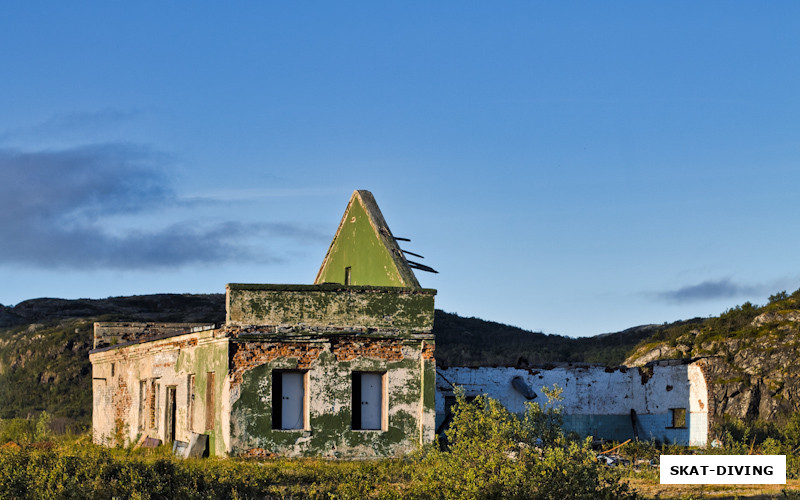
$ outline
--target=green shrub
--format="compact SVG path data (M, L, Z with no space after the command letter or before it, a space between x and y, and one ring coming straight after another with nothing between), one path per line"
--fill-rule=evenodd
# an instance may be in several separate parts
M550 406L543 408L537 403L529 403L526 413L521 417L509 412L496 400L481 395L468 403L462 394L458 394L452 424L446 434L449 445L445 451L431 446L422 455L417 468L417 476L406 493L407 497L450 499L476 498L563 499L632 497L615 472L598 464L590 447L590 441L570 441L561 430L561 409Z

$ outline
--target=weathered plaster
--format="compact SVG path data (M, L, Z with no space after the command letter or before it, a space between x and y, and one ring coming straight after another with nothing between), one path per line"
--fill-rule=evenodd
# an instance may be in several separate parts
M206 330L143 343L95 350L90 353L93 371L94 406L93 417L93 440L98 443L115 443L126 444L135 441L141 433L166 441L167 386L175 386L175 428L177 440L188 441L192 432L209 433L211 454L225 454L227 432L223 429L224 399L228 368L227 339L218 335L218 330ZM208 372L214 372L214 428L206 431L205 419L206 377ZM195 399L192 430L189 427L189 377L195 374ZM141 381L145 382L145 411L140 415ZM154 382L158 384L159 394L153 394Z
M433 401L428 394L429 406L425 412L425 391L429 394L434 390L430 374L430 386L423 391L422 342L416 340L324 337L306 340L308 345L295 341L287 345L283 356L264 355L280 345L273 342L232 342L233 357L246 361L246 370L234 361L231 412L232 454L254 456L322 456L367 457L389 456L411 451L421 442L420 428L432 429L434 417ZM288 370L307 371L308 428L302 430L272 430L272 370ZM384 372L386 425L383 430L352 430L352 376L353 372ZM355 346L342 356L341 346ZM314 352L315 356L305 356L309 352Z
M333 332L337 330L364 331L375 331L388 334L408 334L430 332L433 326L433 309L435 290L361 286L325 285L264 285L228 284L226 292L227 326L272 326L275 333L307 332L316 330L320 333Z
M557 386L563 389L562 399L558 404L563 407L565 429L584 435L592 435L609 439L622 440L634 437L631 416L632 408L636 412L639 439L656 439L671 443L703 446L707 439L707 409L708 393L700 366L702 361L690 364L667 362L651 366L645 371L634 368L619 368L613 369L591 365L572 365L544 368L481 367L477 368L455 367L438 370L436 404L438 426L445 420L445 396L452 394L455 386L461 386L467 395L486 394L500 401L512 412L524 413L526 399L512 384L513 378L518 377L537 393L536 403L544 404L547 400L541 388ZM687 408L686 428L672 428L672 412L674 408Z

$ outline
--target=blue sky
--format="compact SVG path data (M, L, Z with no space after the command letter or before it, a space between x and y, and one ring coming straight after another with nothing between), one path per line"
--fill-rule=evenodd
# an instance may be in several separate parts
M220 4L189 2L31 2L8 3L0 20L0 273L0 303L10 305L36 297L90 298L167 292L220 293L228 282L311 283L353 189L371 189L395 235L413 239L404 248L422 254L439 275L417 272L423 286L438 289L437 308L551 333L587 336L634 326L717 314L745 300L763 304L771 293L800 288L800 202L800 4L793 2L250 2Z

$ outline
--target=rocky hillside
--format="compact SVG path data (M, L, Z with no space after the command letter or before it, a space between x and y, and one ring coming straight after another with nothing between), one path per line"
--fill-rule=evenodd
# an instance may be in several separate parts
M800 410L800 369L797 364L800 357L800 289L790 296L782 292L771 297L767 305L760 307L747 303L729 310L717 317L666 329L639 345L624 363L630 366L638 366L657 359L709 357L711 362L708 375L712 383L711 394L717 416L724 414L743 419L779 420L789 414Z

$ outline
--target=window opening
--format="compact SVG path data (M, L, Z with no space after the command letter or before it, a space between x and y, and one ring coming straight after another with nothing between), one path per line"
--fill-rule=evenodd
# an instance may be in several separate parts
M299 371L273 371L272 378L272 397L273 401L272 410L272 428L284 430L305 429L305 393L305 372Z
M444 402L445 406L443 423L436 429L436 434L442 435L449 427L454 417L453 408L456 405L457 399L454 395L444 395ZM466 403L469 403L475 400L476 396L474 395L464 397Z
M672 414L672 428L686 428L686 408L674 408L670 410Z
M206 391L205 426L205 430L213 430L215 425L215 372L208 372L206 379Z
M347 267L346 266L345 271L344 285L350 285L351 283L351 267Z
M353 372L353 384L352 399L353 403L352 416L352 429L357 430L380 430L384 428L384 373L368 372Z
M166 386L166 400L165 423L165 441L170 442L175 441L176 433L176 386Z
M146 396L147 387L147 383L145 380L141 380L139 384L139 394L138 429L140 432L145 430L146 424L145 416L146 414L147 394Z
M154 378L152 385L153 389L152 394L151 417L151 428L156 431L158 431L158 418L160 407L160 383L156 382Z
M194 425L195 397L195 374L188 375L187 400L187 406L188 410L187 421L187 430L191 433L194 429Z

